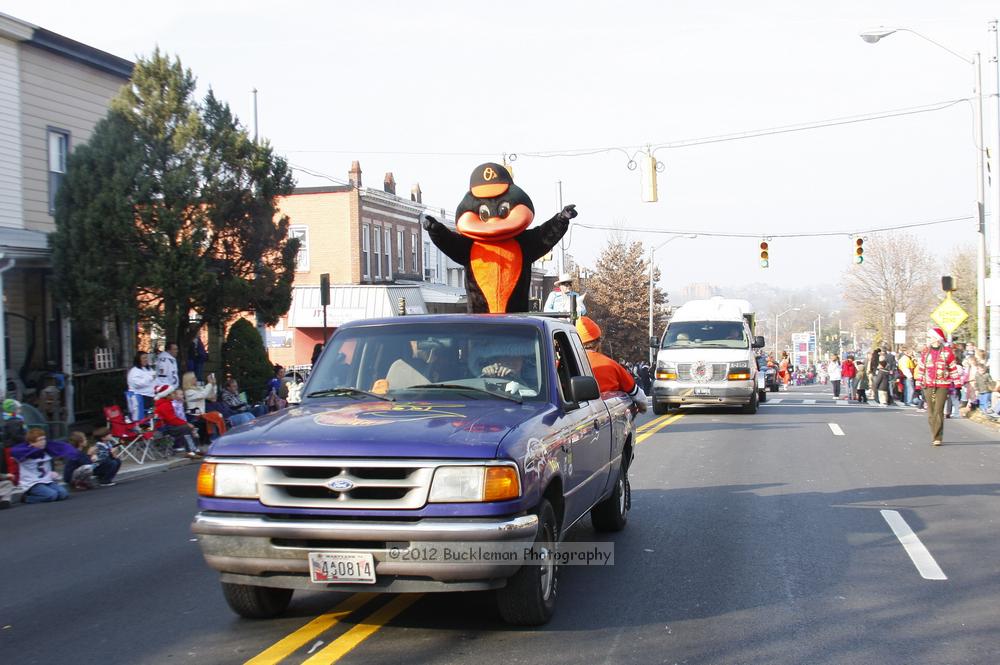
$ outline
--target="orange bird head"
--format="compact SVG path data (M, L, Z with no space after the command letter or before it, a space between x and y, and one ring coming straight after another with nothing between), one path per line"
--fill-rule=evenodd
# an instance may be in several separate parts
M486 163L475 168L470 179L470 189L459 205L455 213L457 231L464 236L481 241L499 241L511 239L529 227L534 218L533 204L527 194L514 183L510 174L504 166L496 163Z

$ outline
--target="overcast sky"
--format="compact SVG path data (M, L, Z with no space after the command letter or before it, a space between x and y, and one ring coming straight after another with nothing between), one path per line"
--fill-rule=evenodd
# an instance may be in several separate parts
M259 130L295 164L343 181L353 158L361 161L365 185L379 187L386 171L393 171L400 194L419 181L426 202L453 210L465 192L472 167L514 152L514 179L530 194L540 220L557 212L556 181L562 180L564 201L577 204L580 223L628 227L775 234L802 231L848 231L974 215L975 161L971 105L965 102L934 112L758 138L660 150L659 203L642 203L638 172L626 169L628 157L620 151L573 157L530 157L532 152L656 144L919 106L972 96L972 66L909 33L897 33L872 46L861 41L858 31L882 25L912 28L962 53L983 52L985 92L995 92L988 21L1000 13L997 1L852 0L830 3L793 1L545 2L228 2L208 0L166 3L6 0L3 12L132 60L159 45L194 71L204 92L210 85L249 125L252 87L259 88ZM851 265L851 239L773 239L770 269L757 267L758 239L701 238L675 240L656 255L669 291L694 281L725 285L759 281L784 286L835 282ZM974 244L974 224L966 221L917 231L943 257L957 245ZM593 265L608 232L576 228L568 249L585 265ZM630 238L658 244L667 237L631 232ZM299 185L321 185L328 181L298 172Z

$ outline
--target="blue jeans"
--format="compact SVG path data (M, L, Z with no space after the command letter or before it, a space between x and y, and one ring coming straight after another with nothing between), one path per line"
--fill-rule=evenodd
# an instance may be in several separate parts
M57 501L66 499L68 496L68 492L65 487L57 483L53 482L51 483L38 483L32 486L24 495L24 502L29 504L36 503Z
M241 413L233 414L229 419L230 426L233 427L249 422L255 419L254 414L245 412Z
M991 413L992 392L985 392L978 395L979 409L984 413Z
M842 380L846 383L845 384L846 390L845 391L847 395L849 400L855 398L855 381L854 377L850 377Z
M904 403L908 405L913 402L914 390L914 380L911 378L904 378Z
M107 484L111 482L117 473L121 465L121 460L109 457L95 465L93 473L100 483Z

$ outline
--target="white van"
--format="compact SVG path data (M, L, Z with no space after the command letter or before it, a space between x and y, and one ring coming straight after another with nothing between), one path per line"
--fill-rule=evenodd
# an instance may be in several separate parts
M689 301L677 309L661 339L651 339L651 345L658 348L652 395L653 412L659 415L667 413L670 408L691 404L710 405L741 405L745 413L756 413L759 402L766 399L763 374L758 375L755 349L764 348L764 337L754 337L754 310L748 301L714 297L708 300Z

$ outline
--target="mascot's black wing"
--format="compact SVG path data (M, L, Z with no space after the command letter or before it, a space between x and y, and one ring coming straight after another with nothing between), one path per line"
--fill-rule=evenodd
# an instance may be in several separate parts
M524 258L527 263L532 263L551 251L564 235L568 229L570 219L576 217L575 205L566 205L563 210L541 225L525 231L520 235L520 243L524 254Z
M444 254L457 263L464 266L468 264L472 245L472 240L451 230L431 216L424 215L423 224L433 242Z

